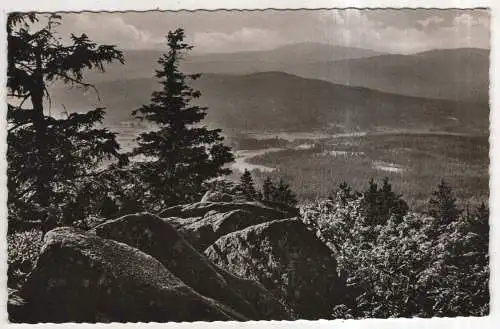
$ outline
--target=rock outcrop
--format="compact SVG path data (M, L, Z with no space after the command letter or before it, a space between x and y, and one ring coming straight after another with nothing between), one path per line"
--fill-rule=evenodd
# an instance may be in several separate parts
M290 207L267 202L244 202L234 203L222 202L218 203L214 202L201 202L192 204L176 206L163 211L159 215L178 229L181 234L199 251L203 251L212 244L220 237L226 234L243 229L247 227L269 221L297 216L297 209Z
M24 288L23 297L27 302L22 315L17 314L23 322L140 322L246 320L247 318L221 303L198 293L184 283L173 274L157 259L131 246L71 228L58 228L47 233L44 239L44 245L36 266Z
M168 223L157 216L146 213L128 215L115 220L109 221L96 227L91 231L99 236L125 243L142 251L154 257L162 263L165 267L186 284L201 294L214 299L230 306L238 312L253 320L276 320L287 319L288 315L283 306L278 300L258 283L253 281L237 278L213 265L206 256L195 249Z
M283 219L264 223L225 235L220 238L204 252L211 261L230 272L240 277L258 281L295 311L295 316L302 319L316 319L329 317L334 306L343 302L344 286L337 274L336 262L328 248L300 221L296 219Z
M205 193L200 201L201 203L214 202L231 202L235 201L235 197L229 194L217 191L214 191L210 190Z
M247 320L276 320L329 318L334 306L343 302L344 286L337 275L336 262L329 249L297 218L297 209L267 202L206 202L170 207L159 215L144 213L128 215L101 224L88 231L65 228L57 228L47 233L37 264L22 289L11 294L9 309L10 320L14 322L141 322Z

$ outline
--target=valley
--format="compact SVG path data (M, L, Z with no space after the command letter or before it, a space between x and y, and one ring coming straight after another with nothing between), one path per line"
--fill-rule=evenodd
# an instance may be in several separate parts
M458 135L460 134L411 132L407 133L397 132L387 133L368 133L362 136L334 137L311 141L312 147L302 149L292 144L286 149L255 156L247 160L252 164L262 165L275 168L269 172L252 171L259 184L268 176L274 178L285 177L299 197L302 202L325 198L332 194L341 182L345 181L356 190L366 189L368 180L372 178L379 182L385 177L389 177L395 191L405 196L414 210L421 210L433 188L443 179L451 182L458 198L474 204L489 197L489 178L488 135Z
M488 196L488 133L489 129L488 80L488 49L442 49L407 55L379 53L362 49L335 47L317 44L297 44L271 50L222 54L191 55L182 62L181 69L191 72L202 72L201 78L193 82L193 87L202 93L195 103L208 108L205 124L211 128L221 128L235 154L235 162L230 165L234 172L229 178L237 181L244 168L252 171L258 185L267 177L286 177L302 202L327 197L341 181L346 181L356 189L364 189L369 178L381 179L388 175L398 192L405 195L417 209L442 177L455 182L458 196L472 202ZM124 151L131 150L139 133L151 128L130 116L133 110L148 102L151 92L159 87L152 74L159 51L126 51L127 70L115 63L105 75L93 74L88 77L94 82L99 93L52 86L52 103L55 109L60 108L85 110L100 106L106 107L107 112L103 125L118 133L118 140Z
M415 210L422 209L431 190L444 178L453 183L458 198L472 204L488 198L489 192L488 182L489 178L488 135L446 132L406 131L396 129L392 131L342 133L330 133L326 131L304 132L287 132L255 131L226 133L226 143L232 147L236 160L228 166L234 171L228 178L236 182L245 169L251 171L257 185L261 186L265 178L269 176L276 180L282 177L288 181L297 194L300 203L328 197L344 181L357 190L364 190L370 177L380 182L384 177L389 177L396 192L404 195ZM109 129L119 132L118 139L124 151L130 151L135 144L134 139L141 132L145 130L145 126L125 124L112 126Z

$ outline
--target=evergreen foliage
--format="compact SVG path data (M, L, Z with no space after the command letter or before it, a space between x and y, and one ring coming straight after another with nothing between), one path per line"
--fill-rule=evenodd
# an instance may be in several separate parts
M273 183L270 177L266 177L266 178L263 183L262 192L263 201L264 200L271 200L274 187Z
M280 180L276 188L273 189L272 198L274 202L276 202L294 206L297 204L297 200L295 195L292 191L289 185L283 180L285 179L280 179Z
M203 193L203 184L206 180L231 173L224 165L234 159L229 147L224 146L220 128L211 130L201 124L207 113L207 108L191 104L194 100L200 97L201 93L189 86L189 82L198 79L200 74L184 74L179 69L179 64L186 52L190 51L192 47L184 42L185 35L181 28L168 33L167 40L168 52L157 61L160 66L155 75L161 85L161 89L152 93L150 103L134 111L133 115L142 120L146 120L155 124L159 129L141 134L138 139L138 147L134 148L133 155L141 155L146 159L138 167L138 172L151 194L151 202L159 208L163 206L185 201L193 201L199 198Z
M342 203L344 204L348 202L348 201L352 201L356 196L356 193L354 193L349 185L345 181L340 184L339 185L338 190L336 194L336 199ZM332 199L334 198L329 198Z
M364 191L363 196L362 207L365 213L366 219L366 223L369 225L384 225L393 215L398 222L408 213L409 208L406 202L397 194L392 191L392 187L387 177L385 177L380 188L373 179L370 179L368 188ZM351 194L349 190L348 190L343 192ZM344 190L347 189L344 185Z
M258 198L258 194L255 188L253 179L251 174L249 170L245 169L243 174L241 175L240 179L239 188L244 197L249 200L254 200Z
M348 292L346 304L336 306L332 311L332 318L363 318L454 316L483 316L489 313L489 257L488 252L489 230L488 222L489 212L484 204L464 216L456 216L453 221L446 223L423 214L409 213L399 219L395 216L376 226L366 225L368 212L364 209L365 200L363 196L345 197L348 188L343 184L336 197L301 207L301 217L303 222L317 232L321 240L335 252L340 274L347 284Z
M297 206L297 200L296 196L293 192L290 187L282 177L277 184L272 181L270 177L267 177L264 182L261 195L262 195L263 200L284 204L292 206Z
M460 215L462 211L458 207L456 203L456 199L453 194L450 186L443 180L441 180L436 189L429 200L428 205L428 214L433 217L440 222L440 224L446 225L456 220Z
M96 124L102 121L105 112L101 107L86 113L67 113L66 117L58 119L46 114L43 101L50 98L47 86L58 80L66 84L89 88L95 88L84 80L85 70L96 69L104 72L104 64L116 61L124 63L122 53L113 46L95 44L84 34L78 36L71 33L69 44L63 44L55 31L61 17L55 14L41 16L33 13L11 13L7 20L8 44L8 77L7 84L9 101L8 106L8 148L7 152L8 168L8 193L9 218L28 220L39 220L46 230L58 224L69 223L82 216L95 200L92 194L86 194L85 190L90 180L99 175L98 167L104 159L118 158L121 163L126 162L126 158L118 153L119 146L115 139L116 135L104 128L95 128ZM34 23L38 23L41 28L33 29Z
M224 194L233 195L235 194L238 188L237 184L236 184L232 181L224 179L214 179L214 180L206 182L204 185L204 189L222 193Z

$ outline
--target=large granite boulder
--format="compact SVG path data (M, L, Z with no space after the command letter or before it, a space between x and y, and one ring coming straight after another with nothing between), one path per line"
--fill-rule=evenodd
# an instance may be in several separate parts
M201 295L188 286L168 270L160 261L133 247L116 241L99 237L93 234L69 228L58 228L47 233L38 261L22 292L22 296L26 302L23 312L17 312L18 319L10 320L21 322L147 322L237 320L246 320L247 318L221 303Z
M334 306L343 302L342 298L345 294L345 287L337 275L337 264L329 249L298 219L283 219L264 223L225 235L218 239L213 245L206 249L205 253L212 262L232 273L240 277L255 280L261 283L284 303L293 309L295 318L308 319L329 318Z
M263 201L255 201L251 202L200 202L182 205L173 206L162 211L159 215L161 217L179 217L183 218L194 217L200 217L211 211L221 213L236 210L242 210L250 212L257 216L261 216L278 219L284 218L293 217L298 215L298 210L299 209L282 204Z
M195 249L168 223L157 216L146 213L129 215L107 222L96 227L91 231L101 237L119 241L141 250L159 260L165 267L186 284L202 295L215 299L229 306L250 319L256 320L287 319L288 315L283 306L277 299L259 284L255 282L238 278L214 266L205 255Z
M205 202L176 206L165 210L158 215L174 226L196 249L202 251L212 244L220 237L226 234L254 225L269 221L297 216L297 209L289 206L260 202L242 202L238 203L214 202Z
M235 197L232 195L220 191L216 191L210 190L205 193L200 201L201 203L214 202L231 202L235 201Z
M14 319L18 319L22 318L25 308L25 300L20 296L20 292L17 290L11 288L7 288L8 292L7 309L9 315L9 319L13 320Z
M229 286L252 305L254 309L258 311L259 319L270 320L293 320L293 315L289 308L279 301L277 297L275 296L260 283L254 280L241 278L223 269L217 267L219 272L225 279ZM241 312L246 316L247 312Z

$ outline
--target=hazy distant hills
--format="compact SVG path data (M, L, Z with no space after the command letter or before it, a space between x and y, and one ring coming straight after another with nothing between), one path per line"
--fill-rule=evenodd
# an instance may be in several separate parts
M314 43L302 43L280 47L272 50L230 53L194 55L187 56L181 67L188 72L234 74L247 74L271 71L280 71L308 78L324 80L344 85L359 86L397 94L429 98L450 99L460 101L487 102L489 86L489 50L484 49L466 48L434 50L411 55L382 54L366 49L333 46ZM91 73L88 78L93 82L150 78L157 66L156 62L163 52L154 50L125 51L126 65L111 64L105 74Z
M362 86L392 93L424 97L471 101L487 101L489 88L489 50L470 48L434 50L411 55L383 55L371 57L324 62L304 63L284 70L304 77L321 79L346 85Z
M208 122L224 128L247 129L304 130L329 128L333 130L367 130L384 128L395 129L443 130L467 132L476 131L488 132L488 87L489 51L481 49L462 49L436 50L410 55L380 54L366 49L338 47L312 43L305 43L285 46L271 50L220 54L191 55L185 59L181 69L188 72L201 72L204 76L194 84L203 94L199 102L210 108ZM62 103L68 109L81 111L97 106L105 106L108 110L107 122L114 123L130 120L130 112L148 102L151 92L160 87L152 76L162 51L130 51L125 53L126 65L112 64L105 74L90 74L89 80L96 83L102 102L98 102L94 93L89 91L84 95L81 90L53 88L52 103L58 109Z
M305 78L280 72L264 72L242 76L220 75L205 75L196 85L205 95L200 101L211 109L210 121L216 122L224 127L233 127L255 129L265 126L274 129L298 129L323 128L336 126L342 130L369 130L383 127L392 129L396 128L407 129L468 131L482 129L488 125L488 105L484 103L471 103L410 97L386 93L359 87L350 87L319 80Z
M353 59L379 55L377 51L353 47L345 47L328 45L317 43L299 43L284 46L269 50L225 53L191 54L186 56L181 66L187 72L238 74L245 74L269 71L282 71L297 65L332 61L336 60ZM102 74L96 73L89 74L89 79L95 82L100 81L108 81L124 79L151 77L157 67L157 61L164 51L152 50L127 50L123 54L127 65L115 64L108 65L106 73Z
M264 72L245 75L206 74L194 85L204 93L199 102L210 108L208 122L223 128L286 130L307 130L319 128L330 128L338 130L368 130L380 128L430 130L443 130L467 132L478 131L486 132L488 125L488 103L469 103L411 97L386 93L365 88L344 86L320 80L308 79L280 72ZM102 102L98 103L94 93L88 91L85 96L80 90L55 89L52 95L52 102L57 108L62 102L68 109L83 110L96 106L106 106L108 110L107 122L115 123L131 119L130 112L141 105L148 102L151 92L160 86L153 78L142 78L116 81L104 81L97 84Z
M193 72L214 73L239 74L245 74L270 71L286 71L291 67L301 64L306 64L341 60L362 58L379 55L381 54L372 50L353 47L334 46L315 43L298 43L279 47L275 49L263 51L254 51L230 53L196 55L186 58L185 67L188 70Z

